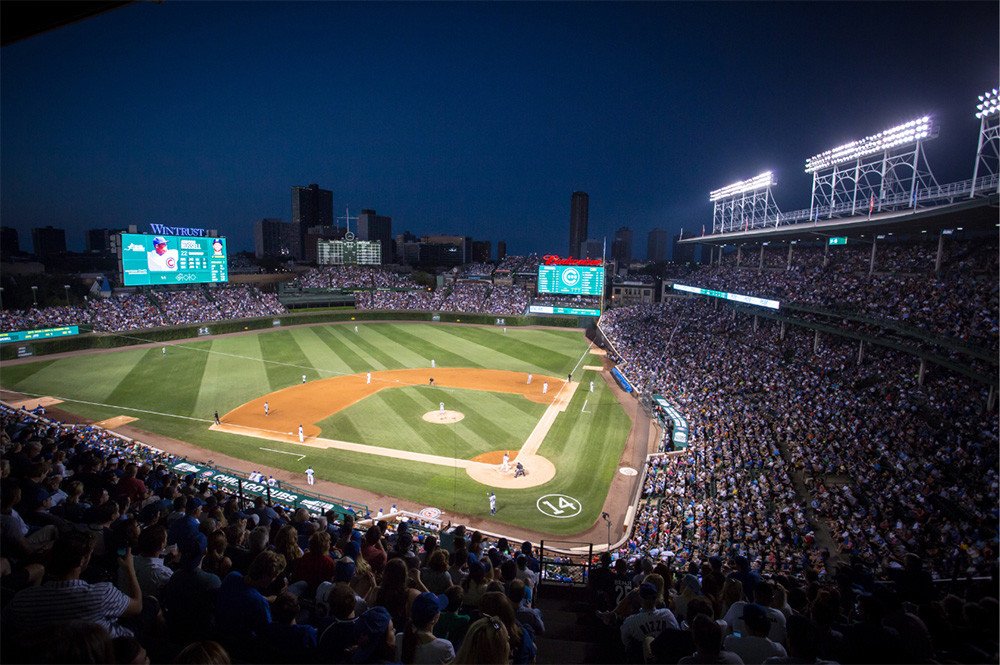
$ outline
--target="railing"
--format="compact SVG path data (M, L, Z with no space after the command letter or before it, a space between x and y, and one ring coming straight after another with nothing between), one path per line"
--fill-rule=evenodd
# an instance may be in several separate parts
M540 574L539 585L575 586L579 587L587 585L589 577L589 570L593 557L594 548L593 543L567 541L541 540L539 559L541 573Z

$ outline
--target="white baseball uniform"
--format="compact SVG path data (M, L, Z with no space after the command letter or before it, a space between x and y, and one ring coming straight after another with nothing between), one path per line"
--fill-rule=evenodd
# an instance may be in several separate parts
M368 372L366 375L366 383L369 384L371 383L371 372Z
M303 427L301 424L298 428L298 435L300 443L304 443L304 432Z
M542 392L543 394L547 394L548 388L548 384L547 382L543 382L543 388Z
M310 485L314 485L314 470L310 467L305 470L307 477L307 483Z
M162 255L158 254L154 251L147 252L147 263L149 271L178 271L178 265L179 251L175 249L168 249Z

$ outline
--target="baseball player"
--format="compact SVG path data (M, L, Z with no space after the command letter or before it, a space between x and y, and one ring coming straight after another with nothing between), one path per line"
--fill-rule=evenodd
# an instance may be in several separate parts
M572 373L569 373L567 379L567 383L572 382Z
M431 367L434 368L436 367L436 362L433 358L431 361Z
M269 416L269 402L265 400L264 405L264 412L265 416Z
M354 332L357 334L359 334L359 329L357 325L355 325L354 328Z
M509 451L505 451L500 468L501 473L507 473L509 470Z
M162 355L166 356L166 348L165 346L161 348L162 354Z
M433 386L434 385L434 381L433 377L430 377L429 380L429 386Z
M304 373L301 378L303 384L307 383L306 382L306 376Z
M491 516L496 514L496 498L495 494L491 491L488 495Z
M383 509L380 507L378 511L375 519L381 519L384 515Z
M305 472L307 476L307 485L314 485L314 470L310 467L308 467Z
M589 383L589 390L591 393L594 392L594 382L591 380Z
M542 392L543 394L547 394L548 390L548 385L547 381L545 382L543 382L543 387Z
M392 504L390 509L390 513L388 514L392 515L396 514L398 511L396 504Z
M275 487L276 486L278 482L273 476L269 476L267 481L267 485L271 487Z
M521 462L517 462L516 465L514 479L519 477L527 475L526 474L525 470Z
M530 372L527 376L527 384L529 385L532 383L533 377L531 373Z
M441 401L439 404L439 413L443 414L445 410L443 401L442 403Z
M371 372L367 372L366 377L366 382L367 384L371 384Z
M220 425L221 423L218 411L216 410L214 413L214 420L216 425Z
M174 272L178 270L178 265L179 251L176 249L167 249L167 239L161 236L156 236L153 240L154 251L147 252L147 263L149 271L167 271Z
M303 426L300 424L298 427L298 436L300 443L304 443L304 433Z

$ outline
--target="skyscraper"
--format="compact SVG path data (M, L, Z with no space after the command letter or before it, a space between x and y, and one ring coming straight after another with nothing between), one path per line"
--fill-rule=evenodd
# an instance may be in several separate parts
M391 226L392 217L377 215L375 209L363 209L358 217L358 239L369 241L379 241L381 245L381 262L389 264L394 262L394 245Z
M506 256L507 252L506 240L499 240L497 246L497 259L498 263L504 260Z
M655 228L648 233L647 248L647 260L654 262L664 262L667 258L667 250L669 238L668 232L664 229L659 229Z
M616 230L612 246L612 259L615 261L618 268L627 268L632 260L633 233L629 227L622 227Z
M569 235L569 249L568 256L577 256L582 243L587 240L589 216L589 195L585 192L577 191L572 193Z
M332 191L321 189L316 183L305 186L293 186L291 191L292 199L292 223L297 242L294 248L295 258L304 258L306 251L306 237L308 229L315 226L333 226L333 214Z
M256 221L254 225L255 256L259 258L272 257L287 259L294 257L294 253L292 245L298 242L298 237L293 235L293 231L298 231L292 225L279 219L267 218Z
M18 233L15 228L6 226L0 226L0 254L6 255L16 254L20 252L19 239Z
M55 228L51 226L32 228L32 235L34 252L36 256L41 258L66 253L66 245L65 230L60 228Z

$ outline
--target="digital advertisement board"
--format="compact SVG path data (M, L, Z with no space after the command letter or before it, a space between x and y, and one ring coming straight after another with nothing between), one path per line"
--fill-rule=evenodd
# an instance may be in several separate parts
M569 265L539 265L538 272L537 287L539 293L597 296L603 295L605 276L605 269L601 266Z
M545 305L529 305L529 314L554 314L599 317L601 313L600 309L592 308L558 307Z
M0 344L11 342L27 341L74 335L79 334L79 326L65 326L52 328L0 333Z
M228 282L226 238L159 236L122 233L121 240L122 283L126 286L138 286L195 283Z
M673 289L690 293L712 297L764 307L776 310L780 308L780 302L773 300L751 296L707 289L675 283L672 286Z

